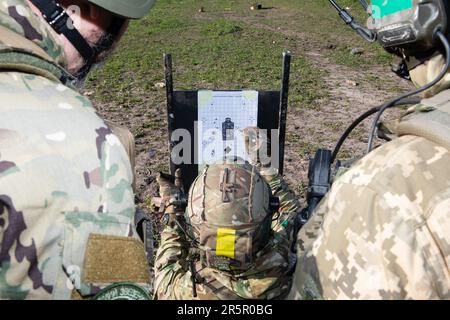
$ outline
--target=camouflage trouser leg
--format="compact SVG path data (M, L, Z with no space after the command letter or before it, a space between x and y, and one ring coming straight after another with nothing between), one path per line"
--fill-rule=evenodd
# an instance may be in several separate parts
M133 190L136 191L135 170L135 140L133 135L127 128L123 126L117 125L107 120L105 122L111 130L118 138L124 147L129 157L133 174Z

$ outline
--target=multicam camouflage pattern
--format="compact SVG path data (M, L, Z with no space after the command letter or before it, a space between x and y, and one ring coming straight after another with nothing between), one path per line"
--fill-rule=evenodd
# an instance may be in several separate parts
M338 179L309 222L300 232L298 238L298 262L289 299L450 299L450 89L411 108L401 120L387 126L400 137L377 149L357 162L353 167Z
M134 236L134 197L131 185L133 177L127 152L108 126L96 115L95 110L87 99L60 82L66 63L62 49L57 45L49 26L33 14L24 1L0 0L0 100L2 104L0 123L0 299L69 299L74 287L83 295L95 294L101 286L83 281L84 254L88 238L92 233L128 237Z
M214 267L235 273L247 270L252 264L252 257L264 247L270 234L272 215L270 204L271 191L267 183L260 175L255 167L248 164L239 165L235 164L224 164L207 166L194 182L190 189L188 205L186 212L186 218L204 254L205 263L209 267ZM224 228L235 231L234 251L231 258L218 255L216 248L219 242L217 238L218 228Z
M0 63L3 69L8 69L15 70L18 66L39 75L44 75L49 78L63 79L68 85L73 78L65 69L67 62L63 49L55 40L56 34L48 23L41 17L36 16L24 0L1 0L0 15Z
M257 252L254 259L247 270L223 271L210 267L204 262L196 261L197 278L200 283L196 283L197 297L193 297L193 288L192 275L189 263L193 249L192 242L178 226L166 226L161 236L161 244L156 254L155 269L155 294L158 299L174 299L181 300L200 299L279 299L285 297L291 286L290 268L293 261L289 260L290 245L292 238L294 216L300 209L300 205L294 193L290 191L286 184L280 176L265 177L270 184L271 192L281 200L281 207L278 214L272 224L271 230L267 230L269 237L264 247ZM218 183L213 184L207 179L205 196L206 202L204 215L212 220L219 217L216 213L221 213L226 227L230 219L248 219L248 213L253 212L255 220L261 225L267 212L259 212L248 209L248 199L243 201L244 195L239 193L236 197L242 201L241 212L236 212L232 203L230 211L235 214L228 212L227 205L213 199L214 197L222 199L223 194ZM267 200L268 194L265 183L261 183L258 191L255 187L254 202L255 206L267 211ZM190 191L190 201L198 203L198 196L192 193L195 187ZM194 223L192 218L198 214L188 209L187 214L192 216L189 222ZM254 176L242 174L240 178L249 177L258 180L259 174ZM242 186L246 185L244 193L251 194L248 184L244 182ZM261 203L257 205L257 198L264 199ZM221 178L217 175L210 178L217 180ZM258 244L259 238L253 243ZM208 210L210 202L212 209ZM203 234L197 237L202 239Z

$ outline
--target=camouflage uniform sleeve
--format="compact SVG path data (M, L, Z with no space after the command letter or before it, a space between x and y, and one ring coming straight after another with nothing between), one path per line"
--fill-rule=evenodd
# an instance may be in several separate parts
M293 222L296 215L301 209L300 203L297 197L284 180L280 175L276 175L271 177L265 176L265 178L269 184L272 192L273 196L278 197L280 201L280 207L278 211L278 218L273 222L272 227L273 230L280 235L286 236L289 239L291 239L293 228Z
M187 255L185 240L186 240L182 230L177 226L174 227L167 225L162 232L160 245L157 251L155 261L155 298L163 300L168 299L176 299L175 297L177 282L185 277L190 276L188 272Z
M380 200L375 192L369 189L347 184L339 187L339 194L335 195L329 193L318 206L313 216L298 234L297 250L298 258L293 287L289 299L363 299L368 297L360 296L362 288L367 285L368 277L364 273L364 261L370 261L372 266L383 265L380 242L376 240L372 243L363 237L373 237L378 223L382 223L375 218L380 216ZM358 194L358 201L347 201L349 194ZM367 250L361 250L350 244L358 238L356 246L365 245ZM368 227L366 217L374 217L372 222L373 229ZM374 270L370 268L372 272L379 272L380 277L384 276L383 270ZM361 287L356 291L357 282ZM335 201L337 196L340 201ZM368 235L363 235L364 231Z
M405 137L382 147L363 159L337 181L317 209L312 218L298 234L298 259L293 286L289 299L441 299L450 297L450 281L448 265L449 250L448 229L450 218L450 191L447 178L449 153L441 147L415 137Z
M293 287L289 299L389 299L422 298L437 298L430 289L438 282L433 274L441 269L435 267L440 255L427 247L428 226L419 223L412 218L395 217L389 202L384 195L368 187L340 184L338 193L329 194L318 208L313 219L308 222L300 232L298 238L298 258ZM350 195L359 200L354 201Z

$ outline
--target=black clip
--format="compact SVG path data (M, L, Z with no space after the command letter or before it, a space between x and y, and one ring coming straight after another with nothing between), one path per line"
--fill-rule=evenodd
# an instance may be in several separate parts
M55 3L55 11L49 16L43 15L46 20L58 34L61 34L67 26L68 21L72 21L71 19L65 10L57 3Z
M196 298L197 296L197 292L196 288L197 282L196 276L197 272L195 266L195 261L196 260L192 259L190 260L189 261L189 265L191 273L192 288L193 292L193 297Z
M319 149L316 153L315 157L310 160L309 171L308 175L309 181L308 193L307 194L308 210L305 212L303 212L303 219L305 223L310 218L318 204L327 193L330 189L331 185L331 167L332 163L331 161L332 157L331 155L331 151L327 150Z
M153 236L153 225L152 221L151 216L147 215L143 210L137 208L135 215L135 228L139 236L144 244L146 254L149 265L153 266L154 253Z

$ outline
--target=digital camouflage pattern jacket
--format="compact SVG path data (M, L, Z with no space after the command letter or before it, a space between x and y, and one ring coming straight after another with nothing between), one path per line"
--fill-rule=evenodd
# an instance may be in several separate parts
M320 204L312 218L298 235L298 259L293 286L289 299L450 299L450 90L446 90L410 109L404 117L389 127L399 137L378 148L360 160L334 183L330 192Z
M181 228L166 226L161 235L161 243L156 255L155 264L155 298L162 300L209 300L264 299L280 299L285 297L290 290L292 268L295 261L290 260L290 246L292 238L294 216L300 209L300 205L295 195L280 177L265 177L269 183L273 195L280 198L281 205L279 211L279 215L272 225L272 236L265 248L258 253L252 268L242 274L234 275L211 268L204 267L198 260L196 264L197 277L202 279L201 283L196 284L197 298L193 297L193 282L188 259L189 245Z
M0 252L0 299L68 299L72 297L90 297L106 285L120 281L129 281L149 287L149 275L142 243L134 237L134 196L131 184L133 176L129 158L124 147L103 120L98 117L90 101L71 88L71 76L65 71L66 61L62 48L55 41L53 31L47 23L33 14L24 0L0 0Z

